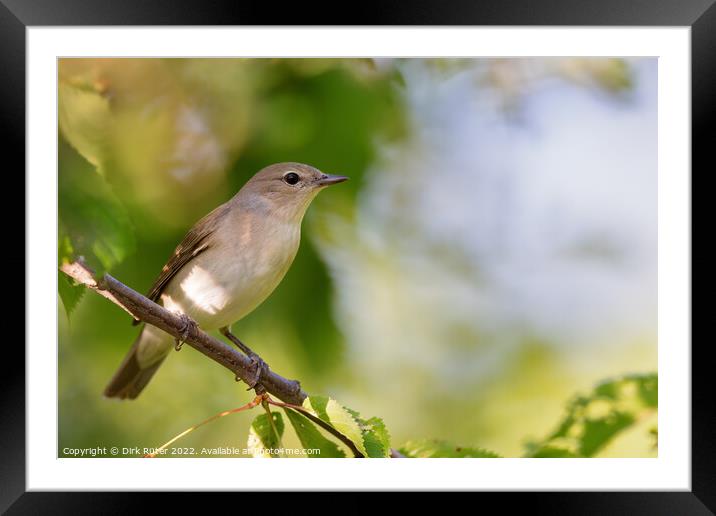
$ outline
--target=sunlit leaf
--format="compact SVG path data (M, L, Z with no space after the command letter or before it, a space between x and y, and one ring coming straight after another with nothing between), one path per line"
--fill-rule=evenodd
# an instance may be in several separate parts
M59 147L59 220L64 234L59 252L61 259L70 259L68 248L75 256L83 256L96 268L107 270L123 261L129 253L133 252L135 247L134 231L125 209L113 193L111 188L102 176L92 172L92 166L61 140Z
M527 457L592 457L600 451L619 434L633 425L646 413L657 408L658 379L656 373L639 375L629 375L605 381L596 386L590 396L576 396L568 405L566 414L554 432L542 442L530 443L527 450Z
M389 435L382 421L378 418L363 420L357 412L343 406L334 399L321 396L311 396L304 401L303 406L312 413L327 423L354 443L356 447L364 456L373 458L382 457L388 457L390 453Z
M58 89L58 115L60 131L66 140L89 162L96 167L100 166L107 142L107 130L111 114L108 100L97 91L88 87L81 87L60 81Z
M388 457L390 454L390 436L384 422L379 417L373 417L367 420L360 417L359 413L353 410L346 408L346 409L358 423L361 429L365 448L369 457Z
M384 456L389 456L391 445L389 432L382 419L377 417L372 417L365 421L364 428L370 431L370 433L374 434L378 443L381 447L380 453Z
M261 414L255 418L250 427L247 447L253 457L258 458L279 457L278 449L281 447L281 440L284 430L284 422L279 412L272 412L273 426L267 414Z
M311 396L304 401L304 407L329 424L338 431L352 441L361 453L367 455L362 433L357 421L353 417L346 409L333 399L327 398L320 396Z

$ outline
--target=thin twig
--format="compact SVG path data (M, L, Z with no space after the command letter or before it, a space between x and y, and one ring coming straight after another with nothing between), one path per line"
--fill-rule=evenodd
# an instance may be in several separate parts
M211 417L206 419L203 421L188 428L184 431L174 437L151 453L146 454L144 458L154 458L157 454L161 454L162 450L186 435L206 424L222 417L254 408L260 404L263 398L262 396L256 396L254 400L240 407L218 413Z

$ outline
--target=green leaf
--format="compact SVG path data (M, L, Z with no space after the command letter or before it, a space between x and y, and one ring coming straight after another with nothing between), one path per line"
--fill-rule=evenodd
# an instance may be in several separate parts
M60 228L60 246L58 250L60 261L69 260L76 256L84 256L94 268L107 270L124 260L135 248L134 231L126 211L114 194L110 186L103 177L93 171L92 166L61 140L59 147L58 205Z
M354 418L358 422L362 432L364 444L368 457L388 457L390 454L390 437L383 421L377 417L373 417L367 420L361 418L359 413L351 409L345 408Z
M72 312L76 307L83 296L86 290L83 286L77 285L66 275L58 270L58 291L68 319L69 319Z
M60 131L66 140L90 163L96 167L100 165L107 139L107 131L111 114L108 100L90 87L81 87L60 81L58 89L58 115Z
M79 285L75 284L75 282L63 273L58 271L58 291L68 319L70 318L71 313L76 307L83 296L86 289ZM61 225L58 237L58 263L61 264L71 261L74 256L74 249L69 238L65 233Z
M359 424L348 411L333 399L320 396L312 396L304 400L303 406L353 442L358 450L364 455L368 456L363 440L363 436Z
M311 396L304 400L303 407L324 421L353 442L356 447L364 456L373 458L388 457L390 453L389 435L382 421L378 418L372 418L368 420L361 418L358 412L345 407L333 399L320 396Z
M500 456L493 452L481 448L457 446L441 440L431 439L408 441L399 451L407 457L412 458L497 458Z
M298 412L291 409L285 409L285 412L297 435L303 448L307 450L318 450L318 452L305 455L310 458L341 458L345 457L345 453L339 448L337 444L324 437L311 421L303 415Z
M376 437L377 441L380 445L382 450L382 456L386 457L390 456L391 447L390 440L390 435L382 419L374 416L365 421L365 429Z
M579 449L580 456L591 457L618 433L632 425L635 421L635 415L614 410L604 417L593 420L586 420L584 424L584 429L581 435Z
M254 419L250 428L247 446L253 457L257 458L276 457L280 456L277 450L281 447L281 440L284 430L284 422L279 412L272 412L273 426L267 414L261 414Z
M635 424L644 413L655 410L658 405L658 378L655 373L639 375L629 375L605 381L596 386L591 394L574 398L568 405L566 414L554 432L541 442L530 444L526 455L532 457L593 457L620 433Z

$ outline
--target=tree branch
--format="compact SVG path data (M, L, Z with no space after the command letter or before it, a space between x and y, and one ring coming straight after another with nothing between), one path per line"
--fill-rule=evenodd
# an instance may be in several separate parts
M80 259L73 262L63 264L59 269L78 283L91 289L120 307L136 319L157 327L188 344L206 356L233 372L236 378L248 384L256 378L251 359L236 349L204 332L195 325L191 325L188 329L180 316L159 305L107 274L97 278L92 270ZM273 395L287 404L300 406L308 395L300 388L300 382L282 377L270 370L262 370L256 387L257 395L264 391ZM357 457L363 456L351 441L320 419L307 412L301 411L307 417L346 444ZM391 457L403 457L398 451L391 449Z
M187 330L180 316L155 303L122 283L107 273L96 279L94 272L80 260L70 263L64 263L59 269L77 282L91 289L119 306L135 318L159 328L176 338L179 338L206 356L233 372L237 378L248 384L255 376L251 360L238 350L211 336L195 326L190 327L185 340L182 336L182 330ZM269 370L262 372L259 382L266 391L287 403L301 405L307 395L301 388L298 380L289 380Z

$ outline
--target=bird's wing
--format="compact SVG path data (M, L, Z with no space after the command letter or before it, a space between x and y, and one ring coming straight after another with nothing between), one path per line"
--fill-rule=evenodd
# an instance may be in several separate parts
M226 216L229 207L227 203L216 208L194 225L177 247L172 255L162 269L160 274L155 281L147 296L151 300L157 302L168 283L181 269L195 257L208 249L211 245L211 237L216 230L222 218ZM134 324L140 323L135 319Z

